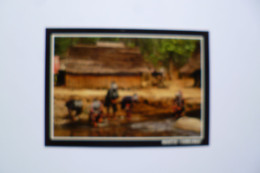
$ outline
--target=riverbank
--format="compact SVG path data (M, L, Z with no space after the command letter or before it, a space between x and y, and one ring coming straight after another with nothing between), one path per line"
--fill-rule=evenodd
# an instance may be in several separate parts
M183 120L177 123L176 128L186 131L192 131L196 133L200 133L198 126L200 119L201 89L191 87L193 81L189 80L177 80L171 83L168 88L156 88L156 87L125 90L119 89L119 98L117 104L118 110L116 116L113 120L109 120L109 123L100 123L99 127L104 129L104 127L111 127L116 125L117 127L122 126L121 129L128 128L128 130L133 131L131 124L136 123L145 123L155 121L153 124L155 124L166 119L171 119L172 124L175 124L175 122L172 110L173 99L175 98L175 94L180 90L182 91L185 102L185 115L196 117L196 121L189 121L189 123L185 123L188 119ZM105 96L108 90L102 89L71 89L63 87L55 87L54 92L54 124L57 129L61 129L65 126L69 124L77 124L77 126L86 125L88 126L89 120L89 113L91 104L94 98L96 98L104 103ZM68 117L68 113L65 104L69 100L71 96L75 96L82 101L83 105L83 112L73 121ZM123 97L126 96L133 95L135 92L139 97L138 103L135 104L133 108L132 113L131 119L126 120L125 111L120 109L120 103ZM140 129L133 130L137 133L143 130L142 128ZM107 113L104 109L104 113L107 114ZM75 129L76 126L72 127ZM108 121L107 119L104 120ZM192 124L195 123L196 125Z

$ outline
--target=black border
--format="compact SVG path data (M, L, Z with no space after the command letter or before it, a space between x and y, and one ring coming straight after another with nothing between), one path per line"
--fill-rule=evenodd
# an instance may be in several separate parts
M93 28L89 29L73 28L46 28L46 40L45 47L46 45L45 60L45 106L45 146L76 146L113 147L123 146L134 147L139 147L166 146L192 146L209 145L209 104L209 70L209 31L194 31L172 30L163 30L141 29L105 29ZM70 141L62 140L56 141L52 140L49 134L50 132L50 126L49 122L50 118L49 111L50 113L50 108L49 104L51 91L49 86L50 84L50 57L51 35L56 33L70 34L89 33L99 33L106 34L104 33L113 34L145 34L174 35L202 36L204 40L204 46L205 81L205 90L204 92L205 108L204 134L205 136L201 143L202 144L186 144L164 145L161 144L161 140L149 141L97 141L76 141L78 140Z

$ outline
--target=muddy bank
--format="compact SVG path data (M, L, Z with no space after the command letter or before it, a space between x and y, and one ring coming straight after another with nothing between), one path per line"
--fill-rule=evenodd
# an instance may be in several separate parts
M99 124L96 128L86 124L73 124L65 126L56 126L54 132L54 136L98 136L111 137L115 136L126 137L131 137L136 136L134 137L157 136L199 136L200 132L195 129L191 128L185 128L185 123L179 121L174 118L166 118L162 119L158 119L142 121L135 121L127 122L122 119L107 121ZM184 122L185 121L189 121L189 118L185 118Z
M132 113L133 114L139 115L145 117L150 117L157 116L166 117L173 114L172 110L173 98L163 98L157 99L152 97L150 98L139 97L139 99L138 103L135 103L133 108ZM65 105L66 103L70 98L70 96L62 95L55 95L54 104L54 123L57 124L61 124L66 122L68 120L64 119L68 116L68 111ZM82 100L83 106L83 112L79 115L79 119L88 121L87 120L89 117L89 113L91 104L95 97L96 98L100 100L100 101L104 103L104 97L102 96L77 96L78 100ZM200 103L196 102L195 102L191 99L187 98L186 100L185 98L185 112L187 116L196 117L196 118L200 118ZM124 110L121 110L121 105L120 105L122 97L121 96L118 100L117 107L118 109L117 116L125 116L125 114ZM106 110L104 110L105 112L106 114Z
M75 90L62 87L55 87L54 94L54 119L55 131L54 129L55 136L184 136L199 135L200 133L198 126L200 119L201 95L200 89L188 87L184 81L174 81L174 85L168 88L161 89L155 88L143 89L119 90L119 98L117 102L117 106L118 110L115 118L113 119L104 118L102 122L96 127L92 126L89 121L89 115L91 103L92 103L95 97L103 103L107 92L105 89L79 89ZM180 88L182 89L185 103L185 116L196 118L197 121L190 121L186 118L184 121L182 117L177 122L174 117L172 107L175 94ZM76 119L72 120L68 115L68 111L65 105L66 103L72 96L83 102L83 111ZM125 111L121 109L121 101L124 96L134 95L132 93L137 93L139 97L138 103L134 104L131 118L127 120ZM104 114L107 115L106 109L104 109Z

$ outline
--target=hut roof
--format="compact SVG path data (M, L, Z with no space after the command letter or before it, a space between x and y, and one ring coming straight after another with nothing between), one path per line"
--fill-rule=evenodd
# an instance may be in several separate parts
M99 47L106 47L121 48L125 48L125 47L124 43L118 42L111 42L99 41L95 44Z
M200 53L201 52L197 52L195 53L194 53L192 57L189 59L188 63L183 66L180 70L180 73L186 74L190 74L201 68Z
M81 45L79 46L75 46L70 48L69 53L69 57L66 63L66 71L70 73L79 74L137 74L145 72L148 72L148 68L141 55L139 49L135 48L116 47L102 46L101 45L97 46L85 46Z

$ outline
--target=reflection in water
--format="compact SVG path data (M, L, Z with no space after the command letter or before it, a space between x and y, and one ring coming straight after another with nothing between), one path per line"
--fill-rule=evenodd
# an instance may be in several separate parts
M66 126L55 127L55 136L102 136L106 137L106 136L110 137L114 136L119 137L130 137L134 136L136 137L141 136L139 137L146 136L197 136L201 134L194 132L185 130L181 130L174 127L175 121L177 121L173 118L166 118L162 120L153 120L141 122L123 123L121 123L117 121L113 122L109 122L107 121L99 126L100 127L93 127L88 124L89 123L78 125L80 124L77 124Z

